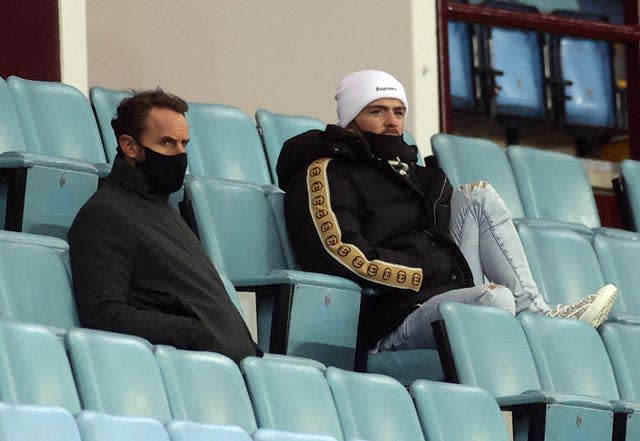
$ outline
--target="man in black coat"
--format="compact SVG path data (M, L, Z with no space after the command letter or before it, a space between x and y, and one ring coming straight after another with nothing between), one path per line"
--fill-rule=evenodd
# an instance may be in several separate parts
M610 285L574 304L549 307L539 293L530 271L521 243L503 201L488 182L479 182L452 188L445 173L428 157L426 167L417 165L417 147L406 144L403 139L405 117L409 106L402 84L385 71L367 70L349 74L340 81L336 94L339 124L301 134L285 143L277 164L279 184L286 191L285 212L289 236L301 269L347 277L363 285L377 288L380 294L373 308L364 312L365 327L368 331L369 345L373 351L435 347L430 322L437 318L437 306L445 300L502 307L514 313L528 311L555 316L580 318L598 326L606 317L617 295L617 289ZM492 283L484 283L485 274Z
M186 149L189 141L189 128L184 115L188 110L187 102L158 89L137 94L122 101L112 124L118 143L118 153L111 172L101 184L98 190L80 210L68 233L75 297L81 324L86 327L136 335L145 338L154 344L165 344L184 349L215 351L226 355L238 362L246 356L256 354L256 347L240 314L226 292L221 278L194 234L168 201L169 194L181 188L187 165Z

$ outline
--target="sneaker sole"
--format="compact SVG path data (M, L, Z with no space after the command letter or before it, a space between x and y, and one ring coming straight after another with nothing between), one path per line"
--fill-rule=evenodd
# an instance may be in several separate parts
M598 328L607 318L614 304L618 294L618 289L613 285L609 284L601 288L598 292L598 296L586 309L579 317L580 320L583 320L591 323L594 328Z

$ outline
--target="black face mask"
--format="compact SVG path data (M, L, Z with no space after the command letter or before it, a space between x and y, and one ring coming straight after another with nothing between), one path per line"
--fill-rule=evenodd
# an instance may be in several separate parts
M362 135L369 145L374 156L384 160L392 160L397 159L404 145L404 141L402 135L388 135L376 134L372 132L364 131Z
M187 166L187 157L186 153L181 153L174 155L164 155L156 152L137 141L139 145L145 149L145 159L137 164L137 168L139 168L145 176L149 185L160 194L169 194L179 190L182 186Z

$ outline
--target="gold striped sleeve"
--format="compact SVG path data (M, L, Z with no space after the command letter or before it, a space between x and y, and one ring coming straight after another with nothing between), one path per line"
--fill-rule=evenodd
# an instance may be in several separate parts
M378 260L368 260L364 253L356 246L342 241L341 232L336 216L331 207L327 171L330 158L321 158L310 164L307 170L307 183L309 210L318 234L326 251L343 266L366 280L391 287L419 291L422 281L423 274L421 269Z

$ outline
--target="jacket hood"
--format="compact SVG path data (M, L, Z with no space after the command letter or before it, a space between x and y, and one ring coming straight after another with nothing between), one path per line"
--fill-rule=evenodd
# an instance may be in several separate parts
M370 147L364 138L355 132L344 129L336 125L327 125L326 130L310 130L294 137L285 142L279 156L276 168L280 188L285 191L291 181L301 170L305 170L314 161L321 158L334 158L375 163L383 161L372 154ZM404 144L398 156L403 162L416 164L417 160L417 147Z

